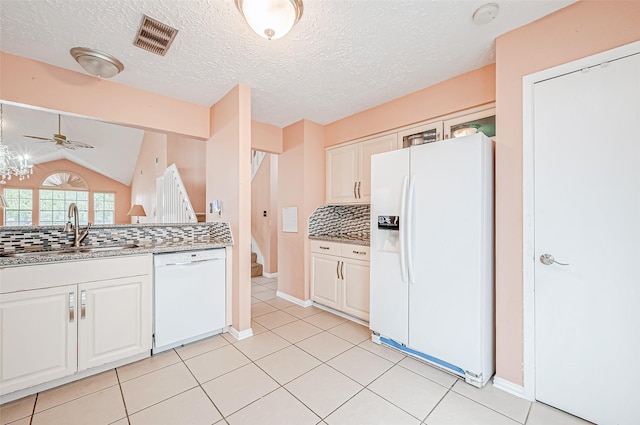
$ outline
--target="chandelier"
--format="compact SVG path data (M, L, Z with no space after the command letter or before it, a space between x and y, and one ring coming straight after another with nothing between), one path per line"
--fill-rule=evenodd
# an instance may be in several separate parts
M3 120L2 105L0 103L0 184L6 184L6 180L11 180L12 176L17 176L21 182L25 177L28 178L33 174L33 166L27 163L27 157L19 155L3 143L2 130L4 124Z

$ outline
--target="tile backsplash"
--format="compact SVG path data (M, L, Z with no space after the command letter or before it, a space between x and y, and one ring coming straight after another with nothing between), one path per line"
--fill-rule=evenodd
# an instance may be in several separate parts
M352 239L370 240L370 205L328 205L318 207L309 218L309 237L346 237Z
M175 242L203 242L214 241L231 244L233 240L228 223L218 222L208 223L172 224L138 224L116 225L100 225L91 227L89 234L83 242L84 246L132 244L153 245ZM0 252L7 252L19 250L37 250L56 249L72 245L73 241L73 233L64 231L62 226L25 226L21 227L0 227Z

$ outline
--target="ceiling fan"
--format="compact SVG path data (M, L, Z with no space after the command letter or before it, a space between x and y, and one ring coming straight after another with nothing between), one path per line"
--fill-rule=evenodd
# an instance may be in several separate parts
M26 137L55 143L55 146L58 148L70 149L74 150L78 148L93 148L93 146L83 142L78 141L68 140L65 135L61 134L60 119L60 114L58 114L58 133L53 135L53 137L47 138L37 136L23 135Z

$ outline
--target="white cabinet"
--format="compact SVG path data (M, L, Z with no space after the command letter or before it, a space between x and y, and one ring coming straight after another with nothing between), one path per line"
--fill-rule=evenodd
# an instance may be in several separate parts
M443 139L443 121L433 121L414 127L402 130L398 133L398 140L401 148L407 148L411 146L439 141Z
M370 185L370 160L372 155L397 149L397 134L392 134L382 136L343 146L327 149L327 170L326 195L328 204L348 204L369 203L371 190Z
M495 107L474 112L470 112L464 115L448 119L443 122L444 134L444 139L460 137L478 132L482 132L488 137L495 137ZM467 131L471 129L471 133Z
M363 320L369 321L369 247L356 245L311 240L311 297L313 301Z
M139 256L15 267L0 270L0 394L2 395L68 376L78 372L150 352L152 340L152 326L151 303L152 297L151 256Z

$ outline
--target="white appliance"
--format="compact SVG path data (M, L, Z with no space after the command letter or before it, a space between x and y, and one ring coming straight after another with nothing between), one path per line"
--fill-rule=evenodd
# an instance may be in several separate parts
M226 294L225 285L225 249L214 249L210 250L179 252L154 255L154 341L152 353L156 353L222 332L225 325L226 316L225 309Z
M370 324L374 341L389 345L462 377L471 384L481 388L493 374L495 366L494 358L493 191L493 148L491 139L481 134L435 142L375 155L371 159L371 253Z

